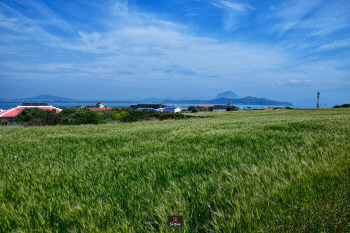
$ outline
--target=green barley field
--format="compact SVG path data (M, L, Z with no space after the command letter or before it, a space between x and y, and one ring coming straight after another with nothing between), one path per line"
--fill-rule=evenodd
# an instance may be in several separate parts
M192 114L198 116L211 115L206 118L97 125L38 127L0 127L0 232L350 232L350 109L315 109L311 110L259 111ZM167 215L183 215L185 226L176 228L167 226Z

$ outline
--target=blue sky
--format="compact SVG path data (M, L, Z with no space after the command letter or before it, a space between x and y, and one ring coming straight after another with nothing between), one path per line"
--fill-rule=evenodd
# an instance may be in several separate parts
M0 98L20 98L46 94L81 99L142 99L152 97L169 98L213 99L219 92L232 91L241 97L251 96L302 103L312 104L316 103L316 91L321 91L321 103L336 104L350 103L350 1L346 0L245 0L108 0L104 1L74 0L0 0Z

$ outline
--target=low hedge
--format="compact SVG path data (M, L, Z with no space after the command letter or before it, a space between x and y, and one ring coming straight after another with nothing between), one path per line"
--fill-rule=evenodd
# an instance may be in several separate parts
M130 122L153 120L160 120L183 119L188 117L180 113L163 113L144 111L131 111L123 110L119 112L112 112L104 111L98 112L92 111L86 108L81 108L77 109L73 108L69 109L65 109L58 113L56 113L56 110L43 110L39 108L26 108L13 120L18 124L31 126L54 125L71 125L92 124L96 124L105 123L108 119L113 121Z
M15 123L22 124L31 126L50 125L69 125L92 124L98 124L103 122L102 120L103 118L97 113L85 108L75 109L65 109L57 114L55 110L43 110L39 108L25 108L15 119Z
M188 118L186 116L180 113L160 113L156 112L140 111L130 111L126 114L125 114L121 117L121 121L124 122L132 122L150 120L154 120L152 119L161 120L182 119Z

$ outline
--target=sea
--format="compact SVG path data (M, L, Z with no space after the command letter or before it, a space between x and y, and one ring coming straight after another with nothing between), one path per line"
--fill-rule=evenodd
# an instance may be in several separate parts
M59 108L65 106L63 107L69 108L79 106L96 106L97 102L73 102L75 103L68 102L70 103L64 102L48 102L48 105L51 106ZM183 108L191 106L212 106L215 104L209 103L203 103L195 104L197 103L189 104L185 104L165 103L160 103L169 106L177 106L181 108ZM0 102L0 109L7 110L22 105L22 103L16 102ZM117 102L119 103L105 103L106 108L107 107L131 107L129 106L134 105L138 104L138 103L134 102L133 103L127 102L123 103ZM285 106L260 105L236 105L234 106L241 107L247 107L256 108L269 107L267 106L274 107L287 107ZM305 104L303 105L297 105L289 106L293 108L308 109L316 108L316 104L312 105ZM330 108L330 106L320 106L320 108ZM139 101L139 104L144 103L145 102L140 102Z

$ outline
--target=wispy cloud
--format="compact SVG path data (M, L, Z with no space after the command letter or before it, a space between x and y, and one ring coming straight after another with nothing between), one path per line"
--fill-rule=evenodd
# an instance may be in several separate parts
M317 48L316 51L318 51L331 50L340 48L349 47L350 45L350 38L347 38L349 39L334 41L334 42L329 44L323 45Z
M278 8L274 8L273 11L272 17L280 21L274 25L273 30L279 32L281 36L286 32L298 26L298 25L303 19L305 17L314 11L318 7L321 5L323 0L313 0L309 1L297 0L289 0L283 4Z
M277 46L230 42L222 43L215 39L191 35L190 30L184 26L172 22L128 11L127 1L116 1L110 6L117 6L118 10L111 8L111 11L116 11L129 22L122 24L118 24L105 32L87 32L82 30L78 32L79 36L69 41L62 39L61 47L68 52L79 51L86 56L87 60L79 65L63 63L54 63L50 65L45 62L34 66L30 65L22 65L22 71L36 69L43 72L51 70L75 69L77 72L94 74L102 78L111 78L122 81L132 78L146 81L157 80L170 75L173 81L180 80L184 74L194 76L188 81L193 83L213 77L223 79L237 79L245 77L247 82L252 78L259 76L267 78L267 71L278 70L291 65L288 61L291 60L291 54L286 53L283 48ZM244 12L254 9L247 4L224 1L215 2L233 12ZM26 22L32 21L19 14L17 19L27 20ZM36 24L32 23L34 27L51 36ZM272 75L269 79L274 79L278 77ZM13 68L18 64L13 64Z
M34 72L35 71L55 71L63 69L74 69L75 67L75 65L71 63L59 63L51 64L53 63L43 64L32 64L20 62L0 62L0 66L6 67L7 69L11 69L19 71L26 71L30 70Z
M247 3L243 3L235 1L221 0L217 1L217 0L211 3L216 7L221 8L225 10L225 15L223 19L224 25L225 30L229 30L228 31L237 29L240 25L241 19L242 17L246 16L249 10L254 10L256 9Z
M167 96L170 89L188 91L198 89L198 93L245 86L249 90L264 92L260 86L271 83L282 92L301 87L317 87L326 83L342 83L349 78L348 60L335 56L326 57L316 51L338 52L330 50L341 48L348 48L350 44L349 34L330 37L332 32L348 26L347 12L349 4L341 0L331 5L326 0L306 1L288 1L281 5L276 0L273 8L263 10L274 12L265 25L273 26L275 32L284 35L293 30L300 33L293 33L293 38L287 36L275 37L265 31L261 35L256 28L253 17L248 17L253 11L257 16L261 11L262 5L256 4L252 6L245 1L213 0L203 0L199 14L187 21L183 19L184 11L176 12L170 16L163 12L150 13L134 6L135 1L120 0L75 2L67 1L70 7L57 10L58 5L47 5L40 1L20 0L13 3L8 0L4 0L0 4L0 77L11 77L5 80L25 80L42 84L44 80L68 82L73 86L82 83L87 86L100 82L104 89L113 88L130 96L129 92L146 89L159 94L162 90ZM198 22L211 24L211 28L197 33L201 26ZM235 30L242 26L244 21L248 30ZM223 17L224 29L220 28L220 17ZM182 20L172 19L177 12ZM196 17L202 18L198 21L192 21ZM217 32L210 31L214 26Z
M233 43L222 44L215 40L208 38L200 38L188 35L182 32L154 26L140 27L141 26L116 30L106 33L81 33L81 42L76 46L70 46L69 49L98 54L105 54L105 56L98 61L92 62L85 66L84 71L89 72L97 72L104 75L108 75L121 69L127 69L133 72L137 76L142 76L146 80L150 80L171 74L174 81L184 75L197 75L190 82L195 82L210 75L218 75L223 78L230 76L235 73L249 73L253 70L267 70L276 68L283 65L285 58L281 53L264 46ZM114 77L118 79L123 77ZM265 57L269 57L268 61Z
M29 9L34 12L34 17L32 17L32 19L36 24L44 26L45 25L58 28L61 30L66 31L73 31L72 26L60 17L52 10L40 1L17 0L17 2L21 5L26 9Z
M0 27L6 28L8 30L17 32L28 33L38 30L38 29L30 19L24 16L15 10L9 7L5 4L0 2Z
M35 70L43 72L53 70L61 70L74 68L78 72L98 75L101 78L110 78L120 81L124 81L132 79L144 82L151 82L169 77L174 83L189 75L193 78L187 82L193 84L210 79L222 78L231 80L233 74L237 80L240 74L244 74L248 77L252 71L271 70L283 66L287 58L282 52L267 46L233 42L221 43L216 39L195 36L184 26L167 21L149 17L140 21L138 17L144 17L133 13L128 13L124 16L130 19L125 26L118 25L105 32L94 32L78 31L79 37L69 41L63 40L62 46L68 54L77 50L85 56L88 61L79 65L71 65L56 63L48 66L46 61L39 65L22 65L23 72ZM2 64L13 69L20 64Z
M331 1L327 1L323 3L321 7L316 10L313 15L300 24L300 28L309 30L311 32L310 35L314 36L321 35L321 36L332 33L346 27L350 25L350 2L346 0L340 0L335 2Z
M221 8L228 9L233 11L237 11L240 12L254 9L253 7L246 3L245 4L234 2L223 0L219 1L218 1L211 3L215 6Z
M128 4L128 0L114 0L111 8L112 12L117 15L124 15L128 13L129 9Z
M301 0L290 0L278 7L273 9L271 17L280 22L275 22L272 31L277 31L280 36L293 29L298 29L307 30L309 35L323 35L331 33L347 26L350 24L350 17L348 17L350 13L350 3L345 0L334 1L316 0L305 1Z
M41 27L36 21L32 19L9 7L3 3L0 3L0 28L4 28L17 34L9 37L5 37L1 40L6 40L12 43L17 40L24 41L22 40L31 41L35 40L40 41L48 46L52 46L57 47L60 43L60 38L48 32Z

